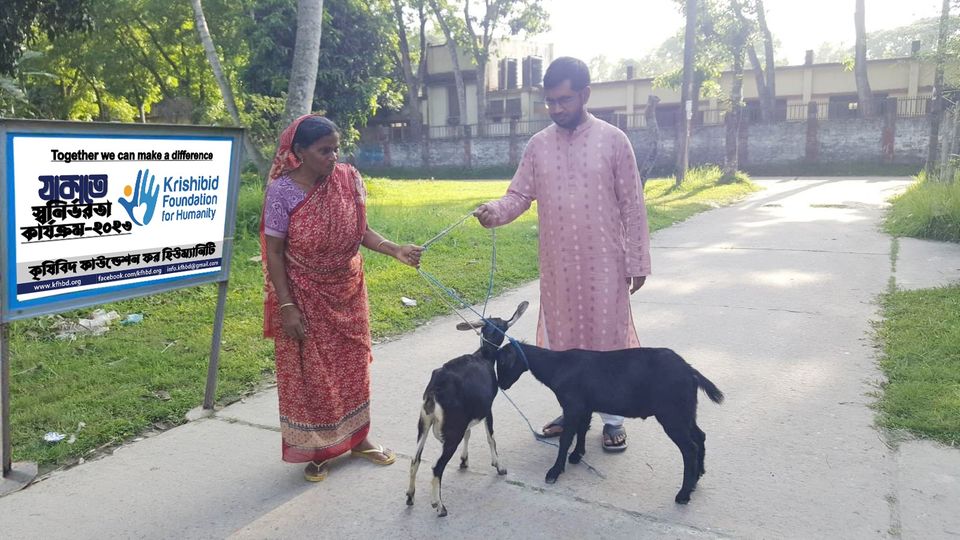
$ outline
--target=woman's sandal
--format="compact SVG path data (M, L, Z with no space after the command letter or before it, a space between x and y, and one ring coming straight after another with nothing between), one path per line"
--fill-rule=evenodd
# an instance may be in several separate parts
M361 451L357 450L351 450L351 456L363 458L379 465L388 465L393 464L396 460L396 455L391 451L386 449L381 445L377 445L376 447L366 450ZM385 459L380 459L374 455L379 453L387 457Z
M328 459L320 462L316 462L312 461L305 467L304 474L306 480L312 482L319 482L324 480L328 475Z

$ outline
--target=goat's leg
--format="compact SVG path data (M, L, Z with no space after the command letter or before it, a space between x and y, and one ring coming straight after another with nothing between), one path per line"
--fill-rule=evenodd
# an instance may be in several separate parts
M693 426L693 436L698 445L698 476L701 476L706 473L705 466L705 434L694 421Z
M415 492L415 480L421 460L421 456L424 448L426 439L429 437L431 426L434 420L433 416L422 412L418 424L417 450L410 466L410 481L408 489L406 493L407 499L406 504L412 506Z
M462 451L459 468L464 469L468 468L468 448L471 431L469 426L465 431L463 440L462 445Z
M491 452L491 465L497 469L498 475L503 475L507 474L507 470L505 467L501 467L495 441L493 434L493 424L492 411L488 411L485 421L488 444Z
M591 414L587 414L577 428L577 442L573 451L569 456L569 462L572 464L576 464L580 463L585 452L585 444L586 434L589 428L591 418Z
M565 470L566 455L575 434L575 430L564 429L560 436L558 456L556 462L548 471L545 479L546 483L551 484L555 483L560 474ZM565 407L563 414L565 425L572 426L578 426L582 420L579 413L571 413Z
M675 497L675 503L684 504L689 502L690 494L695 488L699 476L698 449L688 420L676 414L658 414L657 418L666 433L679 449L682 455L684 467L683 480L681 488Z
M444 425L442 429L444 437L443 444L443 452L433 468L434 476L432 482L432 506L437 509L438 517L443 517L447 515L447 511L442 502L441 486L443 472L447 464L456 452L457 447L464 436L466 429L466 422L458 423L454 424L449 415L447 415L444 421Z

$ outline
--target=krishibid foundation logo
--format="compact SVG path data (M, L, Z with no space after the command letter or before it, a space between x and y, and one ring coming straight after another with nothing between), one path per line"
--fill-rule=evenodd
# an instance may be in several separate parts
M126 211L132 221L138 225L143 226L149 224L153 217L159 197L160 187L155 181L155 177L149 174L149 169L138 171L136 183L132 187L128 184L124 189L124 194L127 199L121 197L118 202Z

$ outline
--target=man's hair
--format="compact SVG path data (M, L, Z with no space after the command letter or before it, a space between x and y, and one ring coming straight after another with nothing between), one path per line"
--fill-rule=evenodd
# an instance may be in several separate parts
M582 61L572 57L561 57L554 60L549 66L543 79L544 88L549 89L554 88L562 84L566 80L570 81L571 90L577 91L581 90L590 84L590 76L588 66Z

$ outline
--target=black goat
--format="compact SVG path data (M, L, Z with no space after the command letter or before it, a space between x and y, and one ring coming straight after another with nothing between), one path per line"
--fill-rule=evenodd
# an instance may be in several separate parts
M474 354L460 356L447 362L441 367L434 370L424 393L418 428L417 450L410 467L410 482L407 494L407 505L412 505L415 492L415 480L425 442L432 427L434 435L443 445L442 454L433 468L432 495L432 505L441 517L448 515L441 498L441 485L443 470L463 439L460 469L468 467L468 445L471 427L484 420L493 465L500 475L507 474L506 469L500 465L493 433L492 404L497 393L497 378L494 369L498 348L503 342L506 330L515 323L528 307L528 301L520 303L510 320L506 321L498 318L488 318L487 322L461 323L456 326L459 331L481 328L481 346Z
M686 504L700 476L704 474L705 433L696 425L697 389L703 389L712 401L720 404L725 396L716 386L673 351L665 348L637 348L603 352L576 349L558 352L512 341L500 349L497 361L498 385L506 391L528 369L541 382L553 391L562 407L565 428L561 436L557 461L546 473L546 482L553 484L565 468L565 455L576 432L578 441L568 460L573 464L579 463L585 452L585 437L593 412L644 418L655 415L666 433L679 449L683 457L684 473L682 486L675 498L676 503Z

